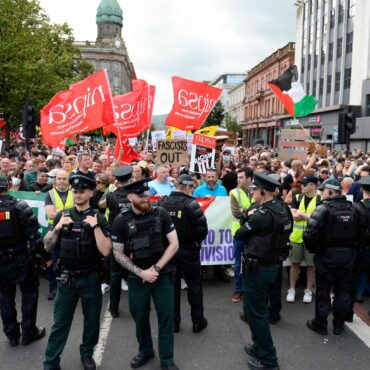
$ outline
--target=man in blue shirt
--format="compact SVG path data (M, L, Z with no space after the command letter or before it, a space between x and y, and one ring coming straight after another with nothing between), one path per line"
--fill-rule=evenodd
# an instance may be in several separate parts
M222 185L218 184L217 172L216 169L208 169L206 172L205 180L206 182L194 190L193 196L195 197L218 196L227 196L227 192L225 187Z
M157 169L157 178L154 180L149 182L148 184L151 195L158 195L162 196L166 195L170 195L171 192L175 190L175 185L171 182L169 180L169 166L165 165L160 165Z

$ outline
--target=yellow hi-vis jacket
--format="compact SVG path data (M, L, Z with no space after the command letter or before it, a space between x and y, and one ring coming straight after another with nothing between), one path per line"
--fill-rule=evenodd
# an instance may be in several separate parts
M248 209L252 203L245 191L239 187L236 188L231 190L229 194L233 196L238 202L240 210L241 209ZM234 236L236 232L240 227L240 219L233 217L232 228L232 236Z
M74 206L73 196L72 195L72 191L68 189L68 193L65 204L63 204L63 202L56 189L51 189L49 192L50 197L55 208L62 210L66 209L71 208ZM48 219L49 224L54 224L54 220L50 219Z

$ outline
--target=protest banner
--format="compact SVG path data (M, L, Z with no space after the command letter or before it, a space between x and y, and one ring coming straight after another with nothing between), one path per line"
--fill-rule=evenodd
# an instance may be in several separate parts
M152 131L151 134L151 140L153 148L154 150L156 147L156 142L159 140L165 140L166 138L166 132L161 130L162 131Z
M283 160L294 159L305 160L307 156L307 151L310 144L310 140L309 136L305 130L297 129L282 129L280 136L279 148L278 159Z
M115 121L113 101L109 84L107 73L105 70L100 70L81 81L75 84L71 85L69 90L64 90L57 93L46 106L41 109L40 116L40 122L43 139L46 144L52 147L57 147L64 138L70 137L74 134L87 132L114 123Z
M170 165L177 166L186 165L188 162L188 158L187 143L186 139L184 140L157 140L157 163Z
M190 169L191 172L199 173L204 174L208 168L213 168L215 164L215 155L216 139L213 137L198 134L194 134L191 154Z
M131 138L137 137L144 131L150 128L152 115L155 91L155 87L149 85L145 80L133 80L132 82L133 90L125 94L113 97L116 117L116 121L114 124L104 127L103 131L104 133L113 132L118 138L119 135Z
M166 120L166 126L171 126L176 127L182 130L198 130L202 125L212 110L222 93L222 89L217 88L205 83L185 79L180 77L174 76L172 78L174 98L173 107Z
M120 154L120 151L123 150L123 154L121 158L121 164L130 164L134 160L140 160L141 158L140 154L135 151L131 146L128 138L124 136L121 136L117 138L114 150L114 158L117 160Z
M230 198L226 196L224 197L196 198L202 209L207 219L208 227L208 234L202 244L201 251L201 261L202 265L220 265L225 264L229 265L234 263L234 252L231 231L232 216L230 206ZM34 213L37 217L40 225L40 230L43 236L46 234L48 226L44 205L45 194L42 193L38 195L33 192L29 192L19 191L15 192L9 191L9 193L17 199L25 201L32 208ZM155 202L158 197L150 197L151 202Z
M45 193L37 194L33 192L25 191L8 191L8 193L18 200L22 200L26 202L32 209L38 220L40 227L40 231L43 236L46 234L48 227L48 222L45 210Z

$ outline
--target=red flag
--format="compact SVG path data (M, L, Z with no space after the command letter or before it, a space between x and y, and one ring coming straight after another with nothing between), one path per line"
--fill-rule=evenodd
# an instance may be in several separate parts
M5 125L5 120L2 118L0 118L0 128L3 128Z
M175 127L185 131L188 130L198 130L204 122L212 110L222 93L222 89L216 88L205 83L193 81L174 76L172 77L174 97L174 101L172 109L166 120L166 125Z
M127 138L125 137L121 137L121 141L117 136L117 138L114 151L114 157L116 160L118 159L120 150L123 149L124 153L121 159L121 164L129 164L134 160L138 159L139 160L141 159L140 155L132 148Z
M116 123L103 129L104 134L110 131L119 137L118 130L120 130L120 135L128 137L137 137L145 130L150 128L152 115L155 91L155 87L149 85L143 80L132 80L133 90L130 92L113 98L115 106L116 118Z
M58 146L61 140L72 135L90 131L115 122L114 117L114 109L112 96L106 71L100 70L83 80L75 84L71 85L69 90L59 91L41 111L41 127L44 140L47 145L54 147Z

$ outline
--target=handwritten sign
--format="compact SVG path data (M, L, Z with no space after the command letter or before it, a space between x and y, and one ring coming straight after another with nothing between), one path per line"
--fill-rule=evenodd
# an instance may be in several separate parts
M188 161L187 140L186 139L182 140L157 140L157 159L158 163L171 165L176 166L186 165Z

